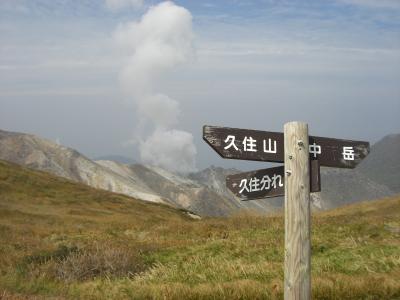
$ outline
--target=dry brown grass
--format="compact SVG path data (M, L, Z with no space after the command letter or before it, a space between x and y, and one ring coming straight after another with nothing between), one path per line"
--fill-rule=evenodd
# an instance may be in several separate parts
M188 218L182 213L165 206L145 203L120 195L99 191L42 173L0 163L0 295L5 299L229 299L281 299L283 279L283 242L284 236L283 217L279 215L269 217L245 213L228 218L212 218L195 221ZM312 222L312 291L314 299L400 299L400 196L386 199L358 204L314 215Z
M142 272L148 268L142 257L145 251L144 249L135 249L122 246L117 247L112 244L102 244L96 243L89 248L81 249L74 247L70 248L63 246L52 252L48 252L25 257L19 267L28 277L33 278L45 277L50 280L59 280L68 283L76 281L82 281L93 280L97 278L108 278L125 277L130 278Z

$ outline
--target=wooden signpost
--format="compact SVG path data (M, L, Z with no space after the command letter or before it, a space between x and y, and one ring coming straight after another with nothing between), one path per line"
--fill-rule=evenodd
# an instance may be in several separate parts
M226 181L226 185L229 190L239 198L242 200L249 200L269 198L273 197L284 196L284 191L285 175L284 166L277 167L252 171L227 176ZM317 160L310 161L310 170L311 174L310 179L310 192L318 192L321 190L320 177L320 171L319 164Z
M369 142L357 141L308 136L308 124L297 122L291 122L284 125L284 133L210 126L203 126L203 138L222 158L285 163L284 166L231 175L227 177L227 187L238 197L243 200L249 200L280 196L285 195L285 245L284 296L285 300L300 299L311 299L311 253L310 230L310 192L321 191L319 166L343 168L355 168L369 153Z
M272 162L284 162L284 133L253 130L211 126L203 126L203 138L222 158L233 159ZM309 145L310 160L319 160L320 166L343 168L354 168L369 154L369 142L357 141L310 136L307 141Z
M285 147L285 167L286 171L285 202L285 254L284 277L284 299L311 299L311 253L310 230L310 211L309 158L308 127L306 123L292 122L284 125Z

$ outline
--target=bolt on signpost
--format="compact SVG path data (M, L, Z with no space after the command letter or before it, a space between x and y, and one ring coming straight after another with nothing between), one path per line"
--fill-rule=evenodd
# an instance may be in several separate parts
M320 177L320 166L344 168L355 168L369 153L369 142L346 140L308 136L308 124L298 122L289 122L284 125L284 133L210 126L203 126L203 138L222 158L284 163L284 166L247 172L228 176L226 180L227 186L234 194L242 200L252 200L285 195L285 239L284 296L286 300L297 299L311 299L311 260L310 223L310 192L316 192L321 190Z

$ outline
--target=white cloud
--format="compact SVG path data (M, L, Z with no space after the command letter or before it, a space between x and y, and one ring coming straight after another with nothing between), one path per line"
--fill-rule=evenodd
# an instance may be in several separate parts
M134 102L137 107L139 132L144 123L150 124L154 129L153 134L147 137L136 137L140 142L140 151L142 160L147 163L166 168L173 171L186 172L195 170L195 159L196 151L191 133L172 129L177 124L180 113L179 102L158 90L160 79L176 66L189 60L193 55L192 40L193 36L192 29L192 15L184 8L176 5L172 2L167 1L150 8L140 21L120 25L115 33L115 39L119 46L129 53L129 58L120 74L120 82L126 96Z
M143 6L144 2L143 0L106 0L106 6L110 9L115 11L118 10L128 7L137 8L135 9L139 8Z
M158 166L161 166L173 172L187 173L196 170L196 165L195 158L197 153L196 148L194 145L192 134L179 130L171 130L158 129L140 145L140 153L143 162Z
M162 94L153 94L146 96L137 103L138 107L138 114L146 120L151 120L156 127L168 128L177 124L180 112L179 104L176 100L172 99L166 95Z

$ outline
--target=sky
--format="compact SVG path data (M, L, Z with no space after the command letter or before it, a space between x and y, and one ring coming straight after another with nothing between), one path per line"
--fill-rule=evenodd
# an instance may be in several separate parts
M0 129L35 134L76 149L91 158L107 155L122 155L137 161L164 166L174 171L186 172L212 165L248 169L263 166L254 162L223 160L202 140L202 125L212 125L282 132L284 123L291 121L308 122L310 134L314 135L376 142L387 134L400 133L400 0L277 1L267 0L176 1L172 2L136 0L0 0Z

